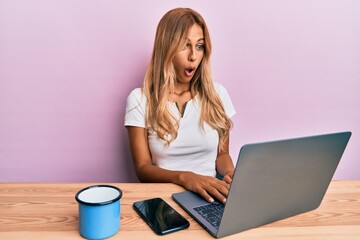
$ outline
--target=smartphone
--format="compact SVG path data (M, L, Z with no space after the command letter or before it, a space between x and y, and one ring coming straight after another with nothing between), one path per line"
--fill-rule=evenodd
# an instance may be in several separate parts
M190 224L187 220L161 198L155 198L136 202L132 205L136 211L145 221L153 230L156 234L161 235L167 234L176 231L188 228Z

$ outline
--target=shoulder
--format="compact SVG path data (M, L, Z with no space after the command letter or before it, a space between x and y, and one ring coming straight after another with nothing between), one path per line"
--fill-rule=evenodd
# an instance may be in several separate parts
M214 86L215 90L219 96L224 106L224 107L226 114L230 117L234 116L236 113L236 111L234 107L229 94L225 87L219 83L214 82Z
M146 98L144 94L143 93L141 88L136 88L132 90L128 96L127 99L128 104L130 103L134 103L138 104L147 102L145 100Z
M129 111L135 108L141 108L144 110L146 107L146 98L141 88L134 88L130 93L127 98L126 109L128 111Z
M146 98L144 94L143 93L141 88L137 88L131 91L131 92L128 96L126 105L125 122L124 126L130 126L145 127L146 105Z
M141 88L136 88L132 90L129 95L128 98L133 98L137 99L143 97L144 97L144 95Z
M227 95L228 95L228 93L225 87L221 84L217 82L212 83L214 84L214 88L217 93L217 95L218 93L220 97L224 95L224 94Z

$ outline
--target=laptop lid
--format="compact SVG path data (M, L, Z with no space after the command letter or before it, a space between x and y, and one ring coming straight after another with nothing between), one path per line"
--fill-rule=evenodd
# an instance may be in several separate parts
M349 140L351 132L336 133L292 139L244 145L240 151L233 179L220 225L215 237L222 237L269 223L315 209L319 206L329 185ZM190 208L190 203L178 203L184 207ZM181 201L194 201L189 197L184 197Z

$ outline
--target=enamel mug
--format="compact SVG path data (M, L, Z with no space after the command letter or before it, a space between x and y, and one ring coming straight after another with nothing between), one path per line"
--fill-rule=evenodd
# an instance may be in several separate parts
M122 191L117 187L109 185L94 185L80 190L76 195L75 198L79 205L79 230L82 237L89 239L102 239L110 237L117 233L120 228L120 199L122 196Z

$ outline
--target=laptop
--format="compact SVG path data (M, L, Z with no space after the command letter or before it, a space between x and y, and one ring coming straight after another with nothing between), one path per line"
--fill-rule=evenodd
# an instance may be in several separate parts
M172 194L173 199L213 236L219 238L253 228L282 219L315 209L319 206L331 181L351 135L351 132L341 132L337 133L268 142L243 145L241 149L225 206L219 202L209 203L199 195L190 191Z

